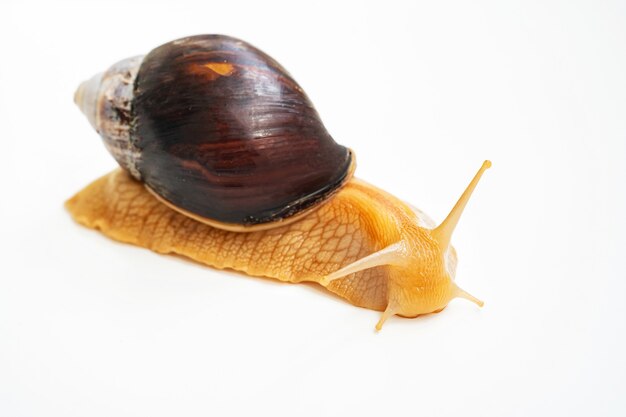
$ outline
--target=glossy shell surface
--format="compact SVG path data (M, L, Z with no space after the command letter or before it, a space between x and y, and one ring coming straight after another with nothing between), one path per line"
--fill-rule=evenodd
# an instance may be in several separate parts
M329 197L349 179L354 169L354 158L350 150L336 143L326 130L312 104L302 89L278 63L262 52L241 40L219 35L202 35L171 42L155 49L143 59L135 80L131 113L130 134L133 147L141 153L135 165L148 188L172 206L184 212L219 223L250 226L286 219L309 209Z

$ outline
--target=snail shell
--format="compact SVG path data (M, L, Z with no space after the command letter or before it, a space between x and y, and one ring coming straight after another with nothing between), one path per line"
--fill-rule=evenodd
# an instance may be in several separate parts
M106 146L117 162L167 205L193 218L226 230L247 231L271 227L298 219L328 199L352 177L356 160L349 149L336 143L326 130L312 104L302 89L280 65L266 54L241 40L219 35L199 35L167 43L153 50L146 56L126 59L82 84L75 95L75 101L102 138Z

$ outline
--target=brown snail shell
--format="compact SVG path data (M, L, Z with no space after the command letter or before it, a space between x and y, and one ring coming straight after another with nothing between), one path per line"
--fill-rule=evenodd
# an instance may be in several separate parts
M214 226L230 230L255 230L294 220L324 202L349 180L355 168L355 157L349 149L336 143L326 130L312 104L302 89L276 61L244 41L221 35L199 35L167 43L151 51L147 56L131 58L116 64L107 71L82 84L76 94L75 101L102 137L108 149L119 163L165 203L183 213Z

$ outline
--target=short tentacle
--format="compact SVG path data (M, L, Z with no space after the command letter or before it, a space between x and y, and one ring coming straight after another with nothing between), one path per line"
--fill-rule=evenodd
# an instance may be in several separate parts
M470 301L474 303L480 307L484 307L484 302L481 300L475 297L464 290L457 286L456 287L456 292L455 296L458 298L463 298Z
M392 316L396 313L396 310L394 306L390 303L384 311L376 325L376 331L380 331L382 328L387 319Z

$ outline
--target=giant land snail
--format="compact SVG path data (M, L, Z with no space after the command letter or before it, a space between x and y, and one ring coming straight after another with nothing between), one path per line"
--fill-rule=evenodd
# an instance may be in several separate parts
M384 312L376 326L378 330L391 315L410 317L441 311L454 298L467 298L482 307L483 303L455 284L456 253L449 241L465 206L484 171L491 166L486 160L445 220L437 226L425 214L384 191L353 177L355 166L354 152L336 143L326 130L305 92L276 61L244 41L221 35L200 35L165 43L145 56L125 59L80 85L74 100L103 140L105 145L122 168L94 181L65 204L75 220L120 241L146 247L160 253L176 253L208 265L291 282L314 281L355 305Z

